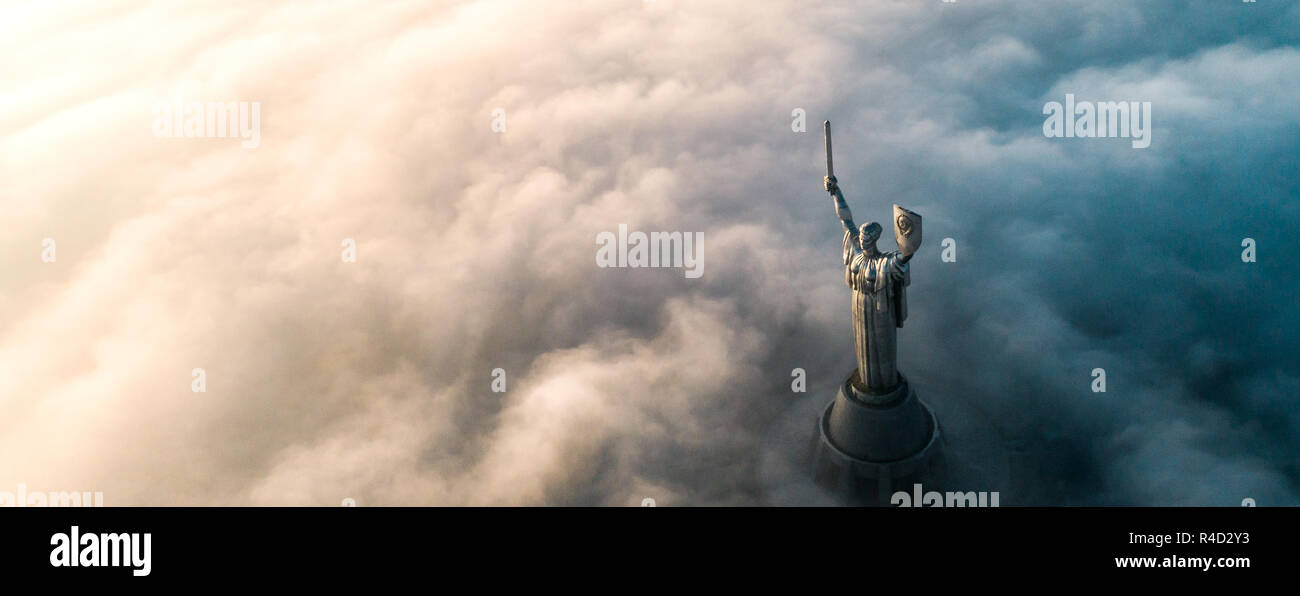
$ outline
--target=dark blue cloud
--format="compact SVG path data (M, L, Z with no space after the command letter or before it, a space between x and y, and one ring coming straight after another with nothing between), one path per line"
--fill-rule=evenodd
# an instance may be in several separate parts
M1300 186L1293 159L1300 151L1300 118L1293 109L1300 84L1299 13L1295 5L1214 3L969 3L913 10L892 24L904 32L884 42L840 38L858 48L828 111L837 124L837 170L859 219L882 216L890 202L901 202L926 215L928 252L914 264L912 322L902 331L903 361L940 411L978 406L988 423L966 426L967 440L999 444L1012 460L1007 502L1041 504L1235 504L1248 495L1268 504L1296 504L1299 493L1300 347L1296 338L1300 268L1294 237L1300 229ZM1066 92L1091 101L1151 101L1154 139L1149 149L1133 149L1127 139L1046 139L1041 132L1043 103L1062 100ZM939 262L939 239L957 240L958 262ZM818 173L812 159L797 192L815 195ZM1107 393L1090 392L1092 368L1107 370ZM1259 262L1242 263L1242 239L1255 239ZM828 239L836 235L827 205L816 233ZM882 82L852 75L884 69L898 74Z

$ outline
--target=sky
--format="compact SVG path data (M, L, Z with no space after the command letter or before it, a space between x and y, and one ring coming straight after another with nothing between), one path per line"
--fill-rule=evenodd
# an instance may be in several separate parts
M1005 505L1300 505L1300 260L1297 256L1300 5L1276 2L767 2L655 0L261 3L13 2L0 11L0 206L0 491L103 491L105 505L511 505L819 505L795 452L854 363L849 293L840 264L840 226L825 190L821 120L834 122L836 174L859 223L888 220L895 202L923 215L925 243L913 261L907 325L899 330L899 366L941 418L954 453L980 472L968 490L1000 490ZM1045 137L1045 104L1077 100L1151 102L1151 146L1137 149L1126 139ZM598 267L598 236L627 229L702 235L700 277L678 269ZM189 102L241 102L258 108L257 140L159 135L159 109ZM793 370L806 373L806 392L792 390ZM1105 370L1106 391L1094 392L1095 368Z

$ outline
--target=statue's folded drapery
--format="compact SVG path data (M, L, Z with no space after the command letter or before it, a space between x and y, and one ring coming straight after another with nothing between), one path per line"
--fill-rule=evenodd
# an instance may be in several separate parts
M854 248L852 236L846 231L844 237L845 282L852 290L852 304L855 346L860 380L864 389L874 393L886 393L898 384L897 359L897 328L901 326L906 316L905 286L910 282L908 264L900 261L898 252L876 253L872 257Z

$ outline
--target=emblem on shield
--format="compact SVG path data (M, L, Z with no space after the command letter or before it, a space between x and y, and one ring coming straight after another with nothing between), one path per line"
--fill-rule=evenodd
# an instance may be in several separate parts
M901 253L908 255L914 254L921 244L922 240L922 219L920 215L896 204L894 204L894 224L896 241Z

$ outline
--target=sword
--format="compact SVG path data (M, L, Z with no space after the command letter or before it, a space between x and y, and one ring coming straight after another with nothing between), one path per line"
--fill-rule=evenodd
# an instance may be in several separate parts
M835 201L837 214L848 233L846 238L851 240L856 250L861 251L861 245L857 227L853 220L852 215L839 190L837 182L829 182L834 179L832 150L831 127L829 120L824 120L824 130L826 150L827 186L828 192ZM844 250L848 250L847 243Z
M826 154L826 168L828 177L833 177L832 141L831 138L831 125L828 119L824 123L824 130Z

